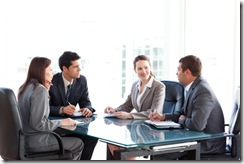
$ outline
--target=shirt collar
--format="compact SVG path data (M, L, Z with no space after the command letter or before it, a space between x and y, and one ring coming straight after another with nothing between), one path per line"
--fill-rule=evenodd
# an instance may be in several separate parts
M193 81L185 87L185 90L189 91L189 90L191 86L194 81Z
M152 85L154 78L155 77L151 76L150 79L146 85L149 89L150 87L151 89ZM139 87L141 82L140 80L139 80L136 86L137 87Z
M67 80L65 78L62 73L62 77L64 82L65 89L68 85L72 85L73 81L73 79L71 83Z

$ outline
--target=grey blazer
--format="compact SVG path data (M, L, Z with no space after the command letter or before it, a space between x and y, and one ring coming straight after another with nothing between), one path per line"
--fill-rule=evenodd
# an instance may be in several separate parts
M34 84L33 82L29 82L26 89L20 97L19 96L18 103L21 117L23 125L23 128L24 132L28 133L37 132L54 131L56 128L60 126L60 121L56 120L50 120L48 119L50 110L49 105L49 96L48 91L43 85L39 84L37 85L35 89L34 88ZM26 146L30 151L31 152L35 151L36 148L40 149L43 148L43 151L52 149L57 147L57 143L56 139L51 136L47 134L27 138L26 142Z
M189 90L188 97L185 101L182 109L172 114L165 114L167 120L172 120L178 122L180 115L186 115L186 119L179 121L185 128L196 131L201 131L212 134L215 133L219 133L224 132L224 117L223 112L218 100L208 82L201 77L198 77L191 86ZM201 153L221 153L225 151L225 138L220 138L222 139L206 140L201 142Z
M150 110L153 109L157 109L158 114L159 113L162 113L165 96L165 85L161 82L155 79L154 78L151 88L149 88L147 87L141 99L141 107L139 108L137 104L137 98L139 94L139 91L136 85L138 82L139 81L134 82L132 86L130 96L129 94L125 102L116 109L118 111L123 111L130 112L134 109L138 112L131 113L133 118L136 119L149 119Z

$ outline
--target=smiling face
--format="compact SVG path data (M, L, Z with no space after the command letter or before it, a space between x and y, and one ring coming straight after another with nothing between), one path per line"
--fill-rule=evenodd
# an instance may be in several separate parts
M138 77L141 81L148 81L150 78L151 67L148 61L146 60L139 60L138 62L137 60L134 70Z

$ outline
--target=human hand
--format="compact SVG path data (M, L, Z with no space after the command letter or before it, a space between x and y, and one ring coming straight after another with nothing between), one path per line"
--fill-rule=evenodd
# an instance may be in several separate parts
M69 103L69 105L63 108L63 113L70 115L73 115L74 114L76 109L75 106Z
M130 113L122 111L118 112L114 112L113 114L118 118L123 119L131 119L132 117L132 115Z
M65 118L67 119L62 119L61 122L61 126L72 126L76 125L76 121L70 118Z
M115 112L115 109L109 106L105 108L104 112L110 114L111 114Z
M77 126L75 125L70 125L68 126L62 126L62 128L69 130L75 130Z
M86 117L88 117L92 116L92 112L87 108L82 108L77 112L82 112L82 115Z
M186 117L185 115L181 115L179 118L179 120L183 120L187 118Z
M150 120L153 121L164 121L165 120L165 116L160 114L156 112L151 112L149 115Z

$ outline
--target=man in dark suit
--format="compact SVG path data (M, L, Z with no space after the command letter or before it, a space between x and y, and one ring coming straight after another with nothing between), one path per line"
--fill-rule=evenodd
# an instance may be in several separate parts
M181 124L186 128L190 130L196 131L200 131L211 134L224 132L224 117L223 112L218 100L208 82L201 77L202 64L200 59L193 55L189 55L180 59L178 69L176 74L180 83L185 86L185 90L187 93L185 99L184 104L181 110L177 111L172 114L168 113L164 114L160 114L154 113L149 116L152 121L157 120L163 121L166 120L172 120ZM217 153L221 153L225 152L225 138L214 139L201 141L201 153L208 153L212 154ZM181 153L162 156L154 156L154 159L165 159L182 158L183 155L188 155L185 153Z
M74 52L66 51L60 56L59 61L59 66L62 72L54 75L52 81L52 85L49 91L50 97L50 116L54 116L71 117L76 111L76 106L78 103L79 107L78 112L82 113L83 116L88 117L92 116L95 111L91 104L89 97L88 87L86 77L80 74L80 56ZM80 160L90 160L92 156L93 152L98 140L95 138L83 135L74 134L74 133L60 129L56 130L60 135L71 136L75 136L81 138L84 143L84 149Z

